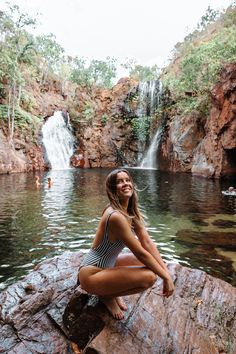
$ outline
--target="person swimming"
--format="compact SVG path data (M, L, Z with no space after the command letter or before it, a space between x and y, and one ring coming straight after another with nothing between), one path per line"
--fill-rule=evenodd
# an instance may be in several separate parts
M50 189L53 183L51 177L48 177L47 182L48 180L48 186Z
M41 183L40 184L39 176L35 176L35 183L37 187L39 187Z

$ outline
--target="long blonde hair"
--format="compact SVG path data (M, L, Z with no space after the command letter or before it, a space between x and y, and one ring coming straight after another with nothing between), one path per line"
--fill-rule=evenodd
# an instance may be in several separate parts
M131 223L138 223L143 221L143 219L138 206L138 198L133 179L129 172L125 169L121 168L120 169L116 169L109 173L109 174L106 179L106 191L111 205L113 209L120 211L122 214L126 216L130 224ZM125 172L129 177L133 187L133 193L129 200L128 207L126 211L121 204L117 194L117 174L122 172Z

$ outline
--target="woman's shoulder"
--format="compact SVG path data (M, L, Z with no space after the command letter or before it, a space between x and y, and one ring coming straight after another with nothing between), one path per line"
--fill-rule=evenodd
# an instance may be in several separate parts
M108 219L109 217L109 222L127 222L127 220L124 214L120 211L111 207L108 207L105 211L103 215L104 219Z

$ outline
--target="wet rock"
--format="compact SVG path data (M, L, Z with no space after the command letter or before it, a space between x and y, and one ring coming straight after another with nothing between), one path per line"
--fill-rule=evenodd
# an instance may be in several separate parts
M236 350L235 335L236 324L235 319L235 302L236 290L231 287L231 296L226 294L229 284L213 278L200 271L195 271L173 264L170 269L175 281L176 289L175 294L167 299L163 299L159 294L161 290L161 284L159 280L154 287L140 296L129 297L129 307L128 312L124 320L120 321L109 320L104 328L85 349L85 353L90 353L91 348L96 353L109 353L112 347L114 353L119 354L133 352L141 354L158 353L176 353L198 352L202 354L230 352L232 353Z
M76 285L78 267L83 257L83 253L65 252L60 256L44 261L22 280L10 286L0 294L1 309L0 314L0 353L16 354L36 353L59 354L73 353L76 345L81 349L83 353L118 354L133 352L140 354L152 354L198 352L202 354L235 353L236 349L236 322L235 318L236 306L236 289L227 283L208 275L203 271L192 269L176 264L168 265L176 286L175 294L167 299L160 296L162 289L162 282L160 278L151 289L143 293L124 297L128 309L123 320L118 321L113 318L95 296L90 296Z
M221 279L227 281L234 286L236 286L236 274L233 262L231 258L226 256L228 252L226 250L223 255L221 248L215 248L214 245L195 245L185 252L181 253L181 259L187 263L191 259L192 268L199 267L199 263L203 265L205 270L207 268L209 273L213 276Z
M220 220L216 220L212 222L212 225L222 228L231 228L236 227L236 222L229 220L224 220L218 219Z
M188 229L184 229L182 230L178 230L176 234L177 240L178 242L182 242L192 244L221 246L228 247L233 248L231 247L236 247L236 233L234 232L212 231L199 232Z

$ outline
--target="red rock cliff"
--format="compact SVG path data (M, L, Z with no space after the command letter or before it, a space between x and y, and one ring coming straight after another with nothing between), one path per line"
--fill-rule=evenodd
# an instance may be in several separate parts
M170 118L167 122L164 135L158 156L160 169L175 172L179 171L184 172L190 172L193 174L203 176L208 178L213 177L217 178L236 174L236 64L230 64L222 69L220 80L211 91L211 107L210 114L206 120L197 112L184 117L175 116Z

